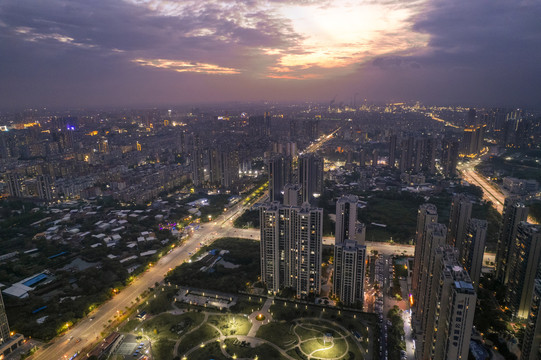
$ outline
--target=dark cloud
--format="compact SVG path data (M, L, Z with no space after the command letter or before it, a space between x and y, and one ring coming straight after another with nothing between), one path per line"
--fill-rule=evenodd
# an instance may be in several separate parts
M379 57L366 66L361 67L364 74L370 73L369 77L377 78L376 90L382 97L385 91L380 84L394 84L394 90L387 91L388 95L408 98L418 98L436 102L499 104L539 105L538 100L541 93L541 83L532 79L541 79L541 68L539 64L541 57L541 1L513 2L502 0L484 0L474 1L456 0L452 1L436 0L413 20L416 31L429 35L428 47L413 54L401 54ZM409 82L410 86L404 86Z

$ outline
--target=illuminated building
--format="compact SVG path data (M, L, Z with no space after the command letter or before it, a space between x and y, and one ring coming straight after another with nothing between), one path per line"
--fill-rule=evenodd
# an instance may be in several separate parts
M541 308L541 279L536 279L535 281L529 314L527 319L526 326L522 343L521 355L520 360L537 360L541 358L541 353L540 349L541 343L541 316L540 312Z
M334 266L333 277L333 293L338 297L340 301L346 305L355 305L362 306L364 295L364 284L366 256L366 246L360 244L353 240L347 239L335 244L333 266Z
M109 151L109 146L108 141L106 137L102 136L99 140L98 145L98 151L101 153L108 153Z
M415 295L418 286L421 268L423 267L426 236L426 229L428 225L437 223L438 217L436 205L431 204L422 204L418 211L416 232L415 239L415 249L413 269L412 280L412 289Z
M453 247L446 245L434 249L430 258L427 270L432 275L425 278L424 292L420 295L423 300L423 313L419 320L421 333L417 336L416 359L421 360L437 359L456 360L468 358L470 339L472 331L477 296L467 271L463 269L462 265L457 259L457 252Z
M519 223L509 258L509 277L506 289L507 289L506 300L511 311L514 316L521 319L526 319L531 306L532 295L535 279L539 273L539 265L541 257L541 226L527 223L523 221Z
M459 252L459 259L469 274L472 282L477 290L478 289L482 266L487 230L487 221L478 219L470 219L466 228L466 232L461 245L461 249Z
M486 125L478 125L476 126L471 126L464 129L461 147L462 147L461 152L463 156L471 157L475 157L480 153L484 146L484 136Z
M458 161L459 155L459 142L452 140L445 140L442 145L443 151L441 161L441 167L442 175L446 177L454 177L458 174L456 169Z
M469 197L464 194L456 194L453 198L451 206L447 240L448 244L455 246L460 253L462 250L462 244L466 231L466 227L468 222L471 217L472 207L472 203Z
M518 226L519 223L527 220L528 214L528 208L516 197L509 197L505 199L499 238L497 246L496 261L496 278L501 284L506 285L509 278L509 262L510 250L512 247L515 240Z
M323 218L323 209L312 207L306 202L300 207L282 205L278 202L267 203L260 207L260 235L261 279L266 285L269 293L276 293L280 290L289 287L296 290L297 297L304 297L311 293L319 294L321 285L322 240Z
M8 321L2 296L1 291L0 292L0 344L2 344L7 341L10 337L10 330Z
M312 203L314 199L319 197L323 190L323 159L313 154L299 156L298 163L298 183L302 189L302 201L305 202Z
M414 309L415 310L413 318L417 327L420 323L422 325L416 329L422 332L426 331L422 321L425 316L426 318L427 303L430 299L431 284L434 276L433 265L434 251L445 244L445 239L446 229L445 225L436 223L427 225L423 239L423 250L420 255L421 259L416 262L417 254L415 254L414 262L414 266L419 263L419 267L413 269L418 271L418 275L416 287L413 293L415 302Z
M213 149L209 151L210 179L211 183L228 189L239 177L239 160L237 151L229 151L217 149Z

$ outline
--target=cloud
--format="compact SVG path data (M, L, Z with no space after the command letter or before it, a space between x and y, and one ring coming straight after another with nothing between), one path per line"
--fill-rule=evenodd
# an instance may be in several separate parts
M541 77L538 61L541 57L540 4L538 0L511 2L504 0L371 0L361 1L339 0L92 0L49 0L45 2L18 0L0 2L0 105L43 103L61 104L114 102L137 103L141 100L163 102L227 99L248 100L265 98L283 100L331 98L336 94L347 99L354 93L376 100L388 98L433 101L537 101L541 85L533 80Z
M143 66L147 66L162 69L170 69L179 72L191 72L198 73L228 75L241 73L236 69L224 67L212 64L188 62L184 61L161 59L134 59L133 62Z

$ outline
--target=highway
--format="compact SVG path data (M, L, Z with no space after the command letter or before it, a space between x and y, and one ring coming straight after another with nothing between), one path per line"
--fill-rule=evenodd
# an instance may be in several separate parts
M466 164L459 166L458 169L461 174L463 179L470 183L480 187L483 191L483 197L484 199L492 202L496 210L501 214L503 213L504 204L506 195L500 190L498 186L487 180L483 175L478 173L474 168L480 162L479 158ZM534 224L539 224L532 216L528 216L527 222Z
M503 213L503 207L505 199L505 195L501 193L501 191L493 186L484 176L475 171L475 167L481 160L475 160L463 165L458 168L461 174L463 179L472 184L480 187L483 191L483 198L486 200L491 201L496 209L500 214Z

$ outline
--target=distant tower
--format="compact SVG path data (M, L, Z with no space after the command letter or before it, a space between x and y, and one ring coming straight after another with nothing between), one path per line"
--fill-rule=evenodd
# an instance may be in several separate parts
M283 203L284 205L293 206L300 206L302 203L302 190L299 184L286 184L284 187L284 199Z
M42 199L49 201L52 201L54 197L54 192L50 177L47 175L38 175L37 178L37 184L38 196L41 200Z
M313 154L309 154L299 157L298 162L298 182L302 189L302 200L303 202L313 203L315 198L317 198L322 194L323 188L323 159Z
M466 228L466 234L465 234L459 255L459 259L469 274L472 282L477 290L478 289L482 266L487 230L487 221L478 219L470 219Z
M449 140L445 140L443 143L443 150L441 162L442 174L446 177L454 177L458 174L456 168L458 163L459 153L459 144L457 141Z
M513 246L516 236L518 224L523 221L527 221L528 213L528 208L521 202L519 198L509 197L505 199L501 227L497 246L496 263L496 278L501 284L506 285L509 278L509 272L510 250Z
M395 168L396 156L397 136L395 135L391 135L389 141L389 159L388 166L392 168Z
M364 283L365 273L366 251L366 246L360 244L353 240L347 240L335 244L334 251L333 292L345 305L357 305L362 307L364 298Z
M514 245L511 249L509 260L509 279L506 287L507 289L506 299L513 316L522 319L526 319L531 306L531 302L535 279L539 273L539 265L541 258L541 226L530 224L526 222L520 222L517 229Z
M358 197L354 195L347 195L341 197L336 203L336 215L335 242L336 244L344 242L347 238L353 240L356 232L357 212Z
M530 310L522 343L521 356L520 360L537 360L541 358L540 348L541 344L541 279L536 279L533 291Z
M375 167L379 164L378 163L379 153L377 149L374 149L372 153L372 166Z
M21 181L19 175L16 173L8 173L7 175L8 189L10 196L15 197L22 197L22 190Z
M401 145L400 165L399 166L400 171L403 172L410 171L412 168L412 162L414 150L414 138L410 136L406 139L402 140Z
M109 145L108 140L105 136L101 136L98 142L98 149L100 153L109 153Z
M268 166L269 186L269 197L270 201L282 201L282 191L284 190L284 186L291 181L291 158L284 156L276 156L270 159Z
M467 125L473 126L477 125L477 120L476 111L474 108L470 108L467 115Z
M450 214L447 242L458 249L459 253L462 251L462 242L465 235L467 223L471 217L472 203L469 197L464 194L458 194L453 197Z

